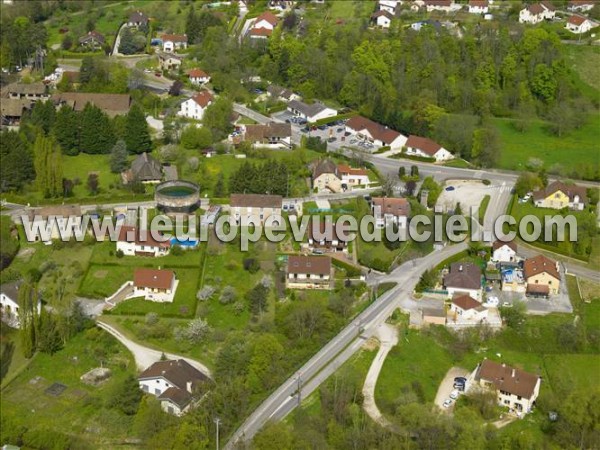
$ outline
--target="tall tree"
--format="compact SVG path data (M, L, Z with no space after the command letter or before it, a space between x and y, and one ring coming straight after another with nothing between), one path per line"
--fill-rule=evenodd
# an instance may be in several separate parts
M29 283L26 282L21 284L19 291L19 308L20 338L23 355L27 358L31 357L35 351L36 347L36 328L38 317L37 307L38 297L37 289Z
M104 154L109 153L116 140L114 133L113 126L109 118L104 112L94 105L88 102L85 106L81 114L80 149L82 152L92 154Z
M32 153L30 148L17 132L13 131L3 131L0 135L0 191L19 190L26 183L35 179L35 172Z
M64 105L58 110L52 131L63 152L63 154L73 156L79 154L79 115L71 107Z
M60 147L56 144L54 137L47 137L39 134L34 144L34 163L36 175L36 181L38 188L46 198L51 197L57 197L61 195L63 191L62 181L63 179L62 160Z
M232 127L231 124L231 116L233 111L232 106L232 102L224 97L220 97L214 102L206 108L203 119L203 123L211 132L214 138L218 140L225 138Z
M111 151L110 164L111 172L116 173L120 173L126 169L128 165L128 154L126 145L123 140L118 140L113 147Z
M125 134L124 136L127 149L130 153L139 154L145 152L150 152L152 149L152 144L149 129L143 110L135 103L130 110L126 117L125 130Z
M43 102L39 101L34 104L31 113L30 120L34 125L38 126L43 130L45 134L48 134L52 128L55 121L56 115L56 110L52 101L47 101Z

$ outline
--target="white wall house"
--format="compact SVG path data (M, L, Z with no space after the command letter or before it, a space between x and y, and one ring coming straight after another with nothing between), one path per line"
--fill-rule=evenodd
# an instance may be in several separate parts
M207 107L212 104L213 100L213 96L207 91L202 91L182 103L178 115L192 119L202 120Z
M427 12L438 11L442 11L448 13L460 9L461 5L456 4L451 0L425 0L424 2Z
M449 298L453 298L458 295L466 294L476 300L480 301L482 296L481 289L481 269L473 263L463 262L451 263L449 273L445 275L443 283Z
M488 309L483 306L480 302L472 298L468 295L461 295L453 298L450 307L450 315L451 319L456 319L456 321L465 321L480 322L485 321L488 317Z
M230 199L230 224L233 226L241 226L245 224L249 224L251 221L256 225L262 226L266 224L273 226L277 224L280 225L282 204L282 197L278 195L242 194L231 194ZM269 219L272 215L274 219Z
M291 100L288 104L287 108L292 114L301 117L309 122L315 122L319 120L335 116L338 114L337 110L330 108L319 102L316 102L312 104L307 104L298 100Z
M171 53L177 50L187 49L188 44L188 39L185 34L181 35L175 34L165 34L161 36L162 44L162 49L164 52Z
M3 284L0 287L0 313L3 321L13 328L20 328L20 319L19 290L20 282L16 281ZM38 298L37 303L37 313L41 313L41 302Z
M193 68L195 69L191 69L188 73L188 76L191 83L195 85L201 85L205 84L209 82L211 78L207 73L200 69L196 68Z
M447 150L440 145L430 139L413 135L410 135L407 140L405 145L406 151L405 150L406 155L423 157L434 158L438 162L449 160L455 157Z
M573 0L568 3L567 9L571 12L586 12L592 10L596 3L592 0Z
M133 284L133 293L129 298L142 297L146 300L162 303L168 302L169 303L173 302L177 288L178 282L173 271L156 269L139 268L134 271Z
M407 141L407 137L396 131L388 127L361 116L354 116L346 122L345 131L350 133L359 139L368 141L378 148L385 146L389 146L391 150L399 150L403 148Z
M468 12L474 14L487 14L489 11L489 5L487 0L470 0L468 6Z
M402 4L402 1L394 0L379 0L378 4L380 12L381 11L386 11L394 15L396 12L397 7Z
M594 22L585 17L577 15L573 15L568 18L565 27L566 29L575 34L581 34L585 33L589 31L597 26Z
M492 248L492 261L497 262L517 262L517 244L513 241L507 242L503 242L498 240L493 243Z
M552 20L555 16L555 10L553 6L548 2L542 2L540 3L530 4L519 12L519 22L522 23L536 24L541 22L544 20Z
M132 226L127 226L123 225L120 229L116 247L116 249L122 251L125 256L147 256L158 257L168 255L171 245L168 240L163 242L155 240L149 230L144 233Z
M375 25L381 28L389 28L391 24L392 20L394 16L389 12L385 10L380 10L371 15L371 19Z
M289 289L331 289L332 267L330 258L321 256L288 256L287 277L286 284Z
M339 164L338 167L338 174L341 178L341 182L346 185L347 188L358 186L363 186L368 187L371 182L368 173L366 169L357 168L353 168L347 165Z
M399 230L406 230L408 225L408 220L410 213L410 204L406 198L398 198L374 197L372 200L372 213L375 219L375 226L378 228L384 228L389 225L393 224L398 225Z
M82 215L81 208L77 205L61 205L59 206L50 206L35 209L29 213L28 218L33 230L39 229L42 232L34 236L34 241L49 242L53 240L64 238L65 239L71 239L82 233Z

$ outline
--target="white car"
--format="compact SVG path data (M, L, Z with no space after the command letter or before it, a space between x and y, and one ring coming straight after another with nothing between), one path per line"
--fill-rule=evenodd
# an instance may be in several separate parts
M451 398L449 399L455 400L457 399L459 395L459 391L455 389L455 390L452 391L449 396Z
M450 399L446 399L443 404L444 408L448 408L453 404L453 400L449 398Z
M488 297L485 306L493 307L497 307L499 304L499 298L495 296L490 296L492 297Z

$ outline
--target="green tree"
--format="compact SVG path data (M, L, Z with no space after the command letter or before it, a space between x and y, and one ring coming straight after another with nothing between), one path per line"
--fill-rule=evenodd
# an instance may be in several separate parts
M45 134L48 134L52 128L54 124L56 116L56 110L53 102L49 101L40 101L35 103L32 109L30 119L31 123L39 127L43 130Z
M149 129L143 110L135 103L131 108L127 115L125 127L125 133L124 137L127 149L130 153L139 154L145 152L151 152L152 148L152 144Z
M117 383L114 387L107 401L107 406L118 409L123 413L131 416L136 414L142 397L142 392L139 387L137 379L132 375L128 375L127 377Z
M213 140L212 134L209 128L205 127L199 127L191 125L184 129L181 135L181 144L184 148L189 149L203 149L208 147L212 144Z
M51 355L62 348L62 341L57 322L53 315L48 312L42 307L39 317L38 333L36 334L37 340L36 344L39 351L43 353L47 353Z
M214 140L220 140L225 138L231 129L231 117L233 112L232 102L223 96L217 99L210 105L206 109L202 121L204 126L208 128L211 132Z
M31 149L20 135L14 131L2 131L0 135L0 191L20 190L24 184L35 179L35 171L33 157Z
M56 143L53 137L47 137L39 134L33 146L34 158L34 164L36 175L36 181L38 188L42 193L44 197L57 197L61 195L63 191L62 180L63 180L62 161L60 148Z
M514 186L515 192L519 197L524 197L528 192L532 192L537 189L542 187L543 183L539 176L533 173L529 172L525 172L520 174Z
M128 166L128 154L126 145L123 140L118 140L113 147L111 151L110 162L111 172L116 173L120 173L124 171Z
M498 136L496 130L492 128L478 128L473 133L473 140L471 154L472 161L483 167L491 167L495 165L499 158L500 152L500 148Z
M253 446L256 450L292 450L294 447L294 443L292 430L290 430L290 426L283 422L274 422L266 425L254 438L252 442Z
M56 114L56 117L52 131L57 141L61 147L63 154L73 156L77 155L79 152L79 130L80 126L79 121L79 114L70 107L66 105L62 105Z
M254 315L261 315L267 311L268 305L268 299L269 289L259 282L257 285L246 293L246 298L250 305L250 309Z
M36 345L38 314L37 306L38 302L38 293L36 288L29 283L22 283L19 289L18 298L19 306L20 338L23 355L27 358L31 358L36 350Z
M80 150L89 154L106 154L110 152L116 140L112 124L107 115L100 109L88 102L85 106L81 114L80 120L81 124L80 139Z

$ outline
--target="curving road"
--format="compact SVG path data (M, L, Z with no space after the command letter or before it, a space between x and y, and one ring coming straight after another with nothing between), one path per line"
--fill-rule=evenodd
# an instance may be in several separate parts
M134 356L138 370L144 370L155 362L159 361L161 359L163 352L143 346L129 339L114 327L104 322L97 321L97 326L108 332L123 344ZM203 364L195 360L175 354L164 352L165 356L169 359L183 359L195 368L210 378L212 378L210 370Z

